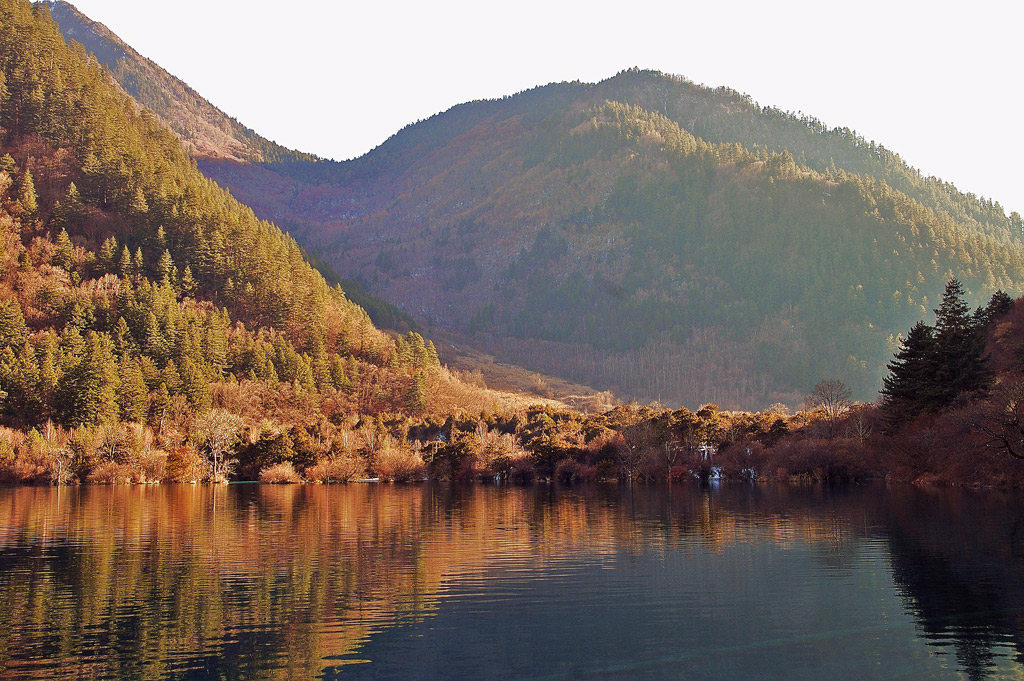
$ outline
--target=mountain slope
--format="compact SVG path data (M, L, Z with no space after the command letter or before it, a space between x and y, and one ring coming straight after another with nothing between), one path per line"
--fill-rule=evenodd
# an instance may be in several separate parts
M290 161L317 162L317 157L288 149L262 137L218 109L181 81L138 53L102 24L92 21L70 4L61 0L43 2L67 39L79 42L106 68L126 92L171 128L193 155L199 158L218 158L249 162Z
M201 168L267 214L281 216L300 240L380 296L509 360L628 396L694 404L709 400L744 407L798 401L820 377L835 376L852 385L860 399L872 399L899 331L927 314L950 276L961 277L976 305L998 288L1019 295L1024 267L1019 217L909 169L898 157L847 132L823 130L770 110L764 112L734 94L706 90L659 74L633 71L596 86L555 84L496 102L469 103L405 130L360 160L326 167L290 163L259 170L272 180L250 181L252 168L224 163L203 163ZM717 142L696 136L659 112L605 96L652 102L657 84L676 93L676 102L698 101L679 113ZM751 140L778 120L779 152Z
M296 242L273 224L262 220L199 172L174 135L125 95L81 48L69 48L45 9L22 0L0 0L0 279L0 464L7 465L14 448L33 453L32 428L45 430L47 442L56 442L55 428L78 428L78 451L51 449L45 467L74 463L83 477L100 461L121 465L119 444L96 454L103 437L119 439L129 421L138 437L157 437L163 448L207 452L202 425L227 418L237 440L243 425L275 437L273 428L346 422L350 415L451 413L454 409L495 409L508 402L503 396L465 385L442 369L432 344L413 332L397 339L375 328L366 313L310 265ZM40 471L41 479L63 480L61 469ZM35 479L31 470L16 479Z
M727 88L707 89L679 77L632 69L598 84L555 83L499 100L466 103L406 128L362 158L343 163L304 161L294 157L267 164L200 157L199 167L258 212L282 225L322 261L407 312L501 359L631 397L695 404L710 400L729 406L756 407L776 401L797 402L821 377L841 377L861 399L873 399L898 333L928 312L950 276L959 276L976 305L998 288L1019 295L1023 271L1020 216L913 169L895 154L843 128L827 129L819 121L760 106Z

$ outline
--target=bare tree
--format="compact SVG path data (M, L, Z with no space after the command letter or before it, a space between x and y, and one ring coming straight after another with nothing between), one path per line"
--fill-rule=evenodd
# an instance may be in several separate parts
M240 417L225 410L216 408L210 410L196 420L193 429L193 439L198 449L209 460L211 481L216 482L226 482L236 462L230 455L240 439L243 422Z
M1016 459L1024 459L1024 378L1015 377L1001 381L991 396L977 413L972 416L972 424L986 435L985 447L1002 452Z
M829 379L818 382L806 400L808 406L821 411L828 425L830 437L834 435L836 423L852 406L850 399L852 392L840 379Z

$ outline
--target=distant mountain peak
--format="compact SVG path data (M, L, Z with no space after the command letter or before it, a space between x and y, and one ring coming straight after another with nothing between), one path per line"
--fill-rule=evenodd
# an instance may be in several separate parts
M183 82L140 54L104 25L84 15L73 5L62 0L48 0L39 4L48 8L66 40L79 42L106 68L125 91L172 129L194 157L242 162L300 161L315 162L320 159L312 155L288 149L262 137L219 109Z

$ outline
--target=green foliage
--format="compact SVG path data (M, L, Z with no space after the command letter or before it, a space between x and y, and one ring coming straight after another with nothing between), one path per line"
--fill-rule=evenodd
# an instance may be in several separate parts
M360 377L359 363L386 366L395 354L393 340L373 327L366 313L311 267L295 242L200 174L175 137L148 113L140 113L79 48L68 48L45 11L34 11L25 0L0 0L0 83L0 227L7 230L6 250L0 248L0 276L8 292L0 302L0 387L4 420L17 426L42 425L49 417L68 427L148 419L162 434L170 419L202 418L212 407L214 384L251 379L293 397L316 401L339 390L352 391ZM377 401L402 405L402 385L412 371L437 368L436 352L417 335L408 337L411 354L378 376ZM60 175L43 175L55 166L62 168Z
M107 337L90 331L85 338L85 350L82 356L66 370L57 385L57 414L59 421L70 427L114 421L118 415L117 393L119 385L117 364L114 359L112 345Z
M417 415L421 414L425 409L427 405L427 389L426 376L422 370L417 370L413 375L406 395L405 404L406 409L412 414Z
M882 392L882 410L889 432L895 432L922 413L936 412L949 405L960 395L978 393L987 389L994 379L994 373L988 364L985 349L987 326L991 318L1006 310L1005 294L996 293L986 309L972 316L963 299L963 286L954 278L947 283L940 306L935 310L936 322L934 328L919 321L910 331L893 361L888 364L890 374L884 378Z

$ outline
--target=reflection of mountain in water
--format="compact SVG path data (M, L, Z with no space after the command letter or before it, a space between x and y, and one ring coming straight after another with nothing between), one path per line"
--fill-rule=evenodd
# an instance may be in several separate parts
M62 672L82 676L198 678L308 678L362 658L384 632L427 629L457 594L488 593L480 602L508 608L512 594L529 592L577 606L575 597L618 571L621 588L634 589L641 617L679 617L650 596L651 590L686 596L699 580L692 569L735 570L736 592L805 599L781 604L790 619L822 617L834 585L883 581L877 588L891 596L882 545L890 548L893 571L920 630L939 651L951 646L969 678L985 678L991 662L1006 662L1002 646L1020 647L1020 547L1013 505L1001 498L953 492L934 494L912 489L856 488L726 487L711 491L689 486L573 489L422 486L273 487L252 485L223 488L196 487L44 489L18 488L0 491L0 674L2 678L53 678ZM782 643L795 661L819 648L802 640L799 626ZM712 610L733 597L725 592L718 605L693 603L692 623L715 623ZM735 629L755 640L756 614L748 611ZM593 612L614 630L617 614L593 603ZM906 619L893 595L892 618ZM539 585L540 572L556 581ZM638 581L621 580L624 569Z

